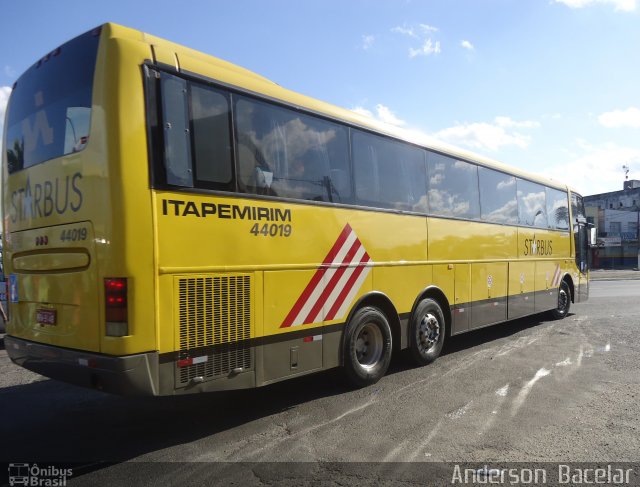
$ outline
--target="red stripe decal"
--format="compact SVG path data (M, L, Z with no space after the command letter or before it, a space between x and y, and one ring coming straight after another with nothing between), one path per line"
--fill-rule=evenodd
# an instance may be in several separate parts
M561 274L560 267L561 266L557 265L555 270L554 277L552 284L552 287L555 287L559 285L559 279Z
M348 265L352 262L353 258L361 246L360 240L356 240L351 247L339 267L334 274L311 310L305 318L303 322L308 323L314 322L315 319L327 300L333 290L348 267Z
M333 305L329 311L326 316L326 320L332 320L335 316L360 275L366 267L366 265L370 260L369 254L365 253L359 264L352 274Z
M330 265L351 232L352 230L349 224L346 224L338 238L320 266L314 274L306 287L286 317L281 326L282 328L291 326L296 317L315 288L322 278L328 267Z

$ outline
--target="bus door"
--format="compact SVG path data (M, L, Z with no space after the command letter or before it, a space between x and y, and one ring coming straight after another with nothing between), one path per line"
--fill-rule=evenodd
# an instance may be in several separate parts
M576 265L578 270L578 280L576 290L575 302L581 302L587 300L589 295L589 289L588 274L589 270L588 257L589 246L588 229L586 222L580 219L574 226L575 252Z
M583 197L576 193L571 193L571 211L572 215L575 257L575 261L578 275L574 275L575 289L574 301L577 303L588 299L588 251L589 239L587 234L588 230L588 226L584 208Z

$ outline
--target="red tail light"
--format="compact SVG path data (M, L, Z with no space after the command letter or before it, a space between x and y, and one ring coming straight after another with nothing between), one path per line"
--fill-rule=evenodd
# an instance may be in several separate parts
M127 278L107 278L104 280L105 288L105 304L106 334L109 336L124 336L128 334L128 311L127 288Z

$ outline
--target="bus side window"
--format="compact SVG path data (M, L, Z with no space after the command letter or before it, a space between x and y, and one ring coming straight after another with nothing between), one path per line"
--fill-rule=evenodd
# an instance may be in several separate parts
M568 196L566 192L546 187L546 198L548 221L549 228L561 230L569 230L569 219Z
M518 209L516 185L516 177L485 167L478 167L479 179L481 216L482 220L494 223L513 224L518 224Z
M240 192L256 194L267 194L280 197L332 202L349 202L351 198L349 175L348 138L347 129L336 124L285 108L276 106L260 101L237 96L234 108L236 125L238 179ZM337 189L331 173L333 169L342 171L341 188Z
M391 139L353 130L352 134L353 146L354 176L356 184L356 196L360 204L369 206L409 211L426 211L426 178L425 151L421 149Z
M428 157L429 179L429 205L430 211L439 216L453 217L469 219L480 219L480 201L477 165L433 152L429 152Z
M211 189L228 190L234 190L231 150L230 115L229 99L224 92L212 88L191 83L190 87L191 115L191 124L193 132L193 153L195 161L195 177L197 186Z
M546 198L546 194L545 187L537 183L517 178L518 211L519 215L519 223L523 225L541 228L548 228Z
M162 101L164 144L164 160L167 182L168 184L187 187L193 187L193 176L191 166L191 151L187 97L187 82L183 79L163 73L161 81L162 85Z

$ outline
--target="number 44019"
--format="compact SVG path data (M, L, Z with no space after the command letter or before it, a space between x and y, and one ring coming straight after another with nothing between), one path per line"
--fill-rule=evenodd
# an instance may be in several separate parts
M60 236L60 240L64 242L67 241L81 241L87 239L87 228L74 228L72 229L67 229L63 230Z
M261 224L256 223L252 227L249 232L255 236L276 237L289 237L292 232L292 228L290 224Z

